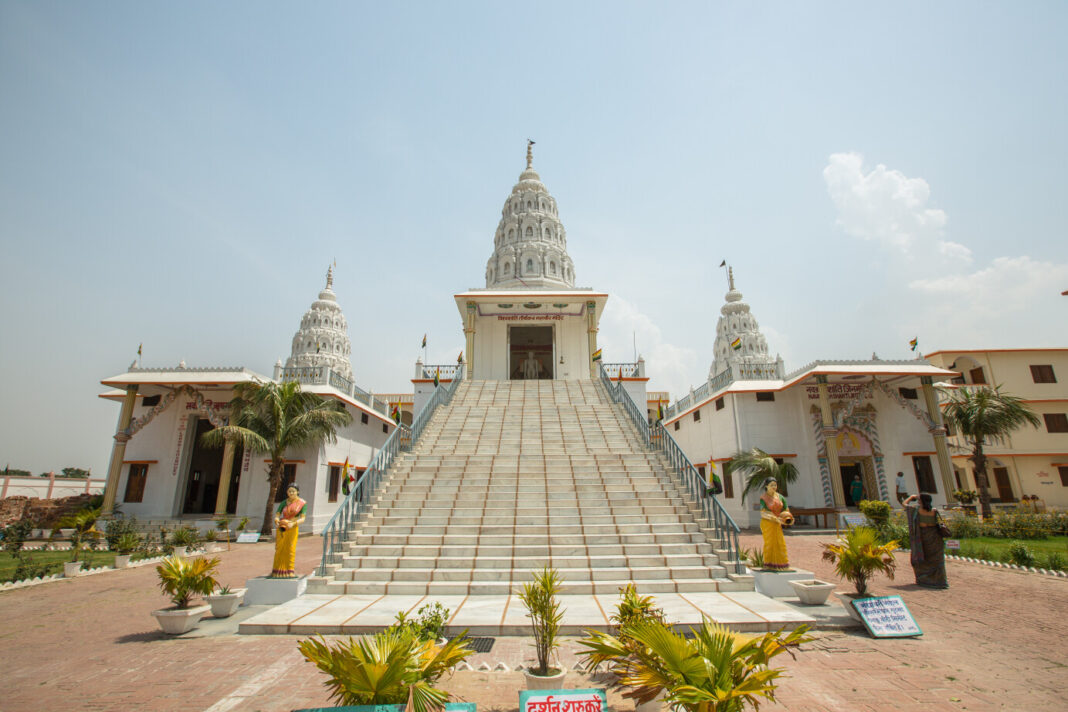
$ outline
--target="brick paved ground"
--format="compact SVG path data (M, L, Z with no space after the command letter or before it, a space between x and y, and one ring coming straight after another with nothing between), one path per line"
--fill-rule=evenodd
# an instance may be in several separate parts
M205 621L198 637L170 639L160 634L149 612L166 604L156 588L154 568L144 567L0 593L0 659L4 676L0 711L32 710L247 710L282 711L328 703L320 674L297 654L295 637L233 636L234 625ZM794 658L780 657L788 671L773 709L806 710L1066 710L1062 693L1068 678L1068 580L956 562L949 563L950 590L932 591L914 587L906 555L900 555L897 581L876 580L875 592L902 595L926 634L918 639L876 641L861 633L821 633ZM523 676L517 673L464 672L447 681L446 688L478 704L480 710L515 710ZM270 566L271 544L256 544L220 554L223 583L239 584ZM787 539L793 563L832 581L831 568L819 560L819 544L830 537L797 534ZM501 638L489 654L476 656L473 664L504 662L513 668L531 655L528 639ZM318 560L319 539L301 539L297 568L309 571ZM567 641L560 655L566 665L574 663L574 643ZM568 687L598 686L573 672ZM633 706L614 695L609 698L613 709L629 710ZM759 545L759 536L746 536L742 545Z

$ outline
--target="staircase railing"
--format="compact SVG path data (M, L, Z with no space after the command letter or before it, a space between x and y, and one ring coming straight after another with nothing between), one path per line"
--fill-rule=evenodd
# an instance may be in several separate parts
M410 429L402 424L398 424L322 531L323 550L321 562L318 568L318 575L323 576L327 575L327 567L345 540L348 531L357 520L363 508L369 504L381 481L399 453L403 450L413 448L437 407L450 402L463 377L464 369L460 365L450 383L437 386L432 396L420 411Z
M725 542L728 552L728 560L732 562L736 573L745 573L745 567L740 558L739 537L740 529L718 499L707 488L704 479L673 438L659 422L651 428L645 415L636 403L621 381L612 381L603 365L599 364L600 379L613 401L621 404L636 427L645 446L664 453L684 488L701 509L701 516L713 526L717 538Z

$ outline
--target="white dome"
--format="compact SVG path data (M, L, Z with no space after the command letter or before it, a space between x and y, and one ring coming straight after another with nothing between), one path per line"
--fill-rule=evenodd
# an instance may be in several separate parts
M742 301L742 294L735 287L732 267L728 268L729 290L725 297L726 302L721 308L721 316L717 323L714 347L714 359L709 374L711 378L726 370L728 364L774 364L778 360L769 355L767 343L751 310L749 305ZM731 345L737 343L737 348Z
M291 356L286 360L285 368L316 366L327 366L347 379L352 380L352 370L350 361L351 345L347 332L347 322L332 290L333 278L331 266L328 270L326 285L303 317L299 328L293 338Z
M574 265L566 252L566 232L557 216L557 204L532 166L532 142L528 142L527 165L504 205L494 241L495 247L486 269L486 287L509 289L542 288L574 288Z

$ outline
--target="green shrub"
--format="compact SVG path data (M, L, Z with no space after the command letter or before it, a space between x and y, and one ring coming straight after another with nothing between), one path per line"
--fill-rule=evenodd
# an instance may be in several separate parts
M1009 558L1012 563L1021 566L1034 566L1036 562L1033 552L1025 545L1019 541L1014 541L1010 544L1009 551Z
M132 534L140 536L136 518L110 519L105 526L104 537L109 549L114 551L119 538L127 534Z
M1048 570L1061 571L1068 569L1068 560L1066 560L1064 556L1057 552L1052 552L1047 555L1042 567L1048 569Z
M138 549L142 546L142 537L137 532L129 531L122 534L109 543L109 549L121 555L128 555Z
M403 610L396 615L396 622L386 630L409 631L416 636L419 640L435 642L444 637L444 629L450 617L450 610L438 602L422 606L418 611L418 618L409 618Z
M21 551L26 540L32 532L33 526L29 520L22 520L7 526L0 530L0 538L2 542L3 549L14 555Z
M742 554L743 558L747 561L749 566L754 569L759 569L764 567L764 554L762 548L754 548L751 550L744 550Z
M1038 514L1027 512L1011 512L1009 513L1000 513L994 516L991 525L997 536L1014 539L1042 539L1052 534L1054 522L1051 517L1045 514Z
M195 527L189 526L184 526L177 529L171 534L170 543L172 546L179 547L186 546L184 547L196 546L200 541L200 533Z
M860 510L876 528L888 522L890 516L891 508L888 502L877 500L861 500L858 505Z
M950 531L953 538L960 539L974 538L982 536L992 536L993 532L988 531L989 527L975 517L964 515L958 516L948 517L944 520Z

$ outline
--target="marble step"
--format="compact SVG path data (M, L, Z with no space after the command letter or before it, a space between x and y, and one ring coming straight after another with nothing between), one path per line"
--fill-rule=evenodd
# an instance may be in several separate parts
M521 578L510 581L460 581L400 581L378 582L344 581L331 580L324 582L317 578L309 581L307 592L311 594L358 595L405 595L428 596L459 595L474 596L507 596L522 589L523 585L530 578ZM670 593L688 593L742 591L753 591L752 584L727 578L707 579L638 579L621 571L618 579L589 580L577 581L565 580L561 585L560 593L564 595L581 594L598 594L617 595L620 590L633 583L641 594Z
M708 543L649 544L613 545L588 545L580 543L551 546L543 544L535 545L513 545L509 544L498 545L480 544L476 546L450 545L350 545L347 556L388 557L416 556L421 557L451 557L467 555L499 557L509 555L530 557L535 556L584 556L588 557L611 556L665 556L688 555L714 555L712 545Z
M652 569L684 572L675 578L694 578L702 567L718 567L720 561L715 555L685 554L662 556L630 556L626 555L593 557L583 556L490 556L480 555L425 557L408 555L393 557L361 556L344 556L336 576L340 579L353 579L374 578L369 571L373 569L414 569L434 571L440 569L475 571L484 569L499 570L535 570L547 566L570 570L600 569L609 568ZM646 578L662 577L647 574Z

